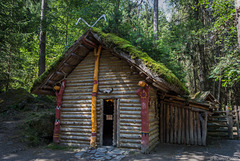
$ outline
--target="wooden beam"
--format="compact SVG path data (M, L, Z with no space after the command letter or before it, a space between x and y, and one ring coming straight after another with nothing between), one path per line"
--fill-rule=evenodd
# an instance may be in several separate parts
M55 72L57 75L64 76L66 75L62 72L58 71Z
M74 53L71 53L70 55L75 57L79 59L83 58L83 57L78 55Z
M153 80L149 77L147 77L145 78L146 82L153 83Z
M53 90L53 87L51 86L46 85L42 86L42 89Z
M57 82L50 80L49 80L48 79L47 84L53 85Z
M64 65L65 67L74 68L75 66L65 62Z
M161 90L162 90L162 91L167 93L169 91L167 89L161 86L156 83L152 83L153 86Z

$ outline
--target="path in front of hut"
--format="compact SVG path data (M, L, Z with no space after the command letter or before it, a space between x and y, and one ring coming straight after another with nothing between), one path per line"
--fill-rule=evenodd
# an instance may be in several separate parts
M156 147L150 154L142 154L137 151L131 151L124 149L120 149L109 147L102 147L95 150L83 149L77 149L69 151L63 150L54 150L46 148L46 146L41 146L32 148L23 143L19 137L17 128L18 128L19 121L0 121L0 160L14 161L18 160L19 161L76 161L81 160L90 161L94 160L131 161L149 161L166 160L170 161L181 160L190 160L194 161L207 160L240 160L240 140L211 140L211 144L205 147L201 146L190 146L165 144L161 144Z

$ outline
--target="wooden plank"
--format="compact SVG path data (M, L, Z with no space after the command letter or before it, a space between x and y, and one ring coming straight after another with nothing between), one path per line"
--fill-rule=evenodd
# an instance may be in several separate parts
M166 142L169 143L169 129L170 131L169 124L169 106L170 105L166 104Z
M207 112L204 113L205 117L204 122L203 126L204 126L202 130L203 135L202 133L202 139L203 143L202 143L205 147L206 145L207 131L207 123L208 117Z
M181 110L182 112L180 105L178 108L178 144L181 144L181 132L182 124L181 126L182 120L181 116L182 118L181 114Z
M196 112L197 122L197 133L198 141L198 145L202 145L201 131L200 122L199 112Z
M186 119L186 123L185 125L186 133L186 144L189 144L189 132L190 134L189 121L190 117L189 116L189 111L187 108L185 112L186 112L186 117L185 115Z
M160 142L163 143L163 138L164 133L163 129L164 131L163 126L163 107L164 105L162 101L160 104L160 120L159 118L160 122Z
M175 105L174 110L174 116L175 114L174 119L174 143L177 143L177 129L178 125L177 127L178 121L178 114L177 116L178 112L178 109Z
M182 133L181 136L182 134L182 139L181 140L183 145L185 142L185 121L186 123L185 119L186 121L185 113L185 109L183 108L181 109L182 113L181 111L182 125L182 131L181 129Z
M193 112L194 128L194 143L196 146L198 141L197 134L197 125L196 121L197 123L196 116L196 112Z
M173 111L173 107L174 106L170 105L170 143L173 143L173 133L174 129L173 118L174 120Z
M239 130L239 120L238 113L237 106L234 106L235 116L236 120L234 121L236 121L237 135L238 139L240 137Z
M189 116L189 121L190 125L189 123L190 127L189 125L190 129L190 144L194 144L194 140L193 131L193 111L190 110L189 113L190 118Z
M100 101L100 112L101 110L100 118L101 122L100 120L100 144L102 147L103 143L103 130L104 126L103 128L104 124L103 121L104 123L104 111L103 113L104 105L104 101L102 98Z
M228 134L230 139L233 139L233 128L232 115L230 115L230 111L228 106L226 106L226 113L228 128Z
M163 141L165 144L166 140L166 105L164 102L163 107Z
M238 117L240 122L240 106L238 106L238 112L239 116Z
M117 147L120 147L120 120L121 122L120 117L120 99L117 99L117 108L116 106L117 110Z
M114 100L114 112L113 116L114 114L113 121L113 146L116 146L117 144L117 100Z

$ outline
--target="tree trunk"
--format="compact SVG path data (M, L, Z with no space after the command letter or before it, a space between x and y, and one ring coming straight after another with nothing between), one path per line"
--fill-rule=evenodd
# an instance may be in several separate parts
M197 79L195 66L194 65L194 59L192 54L191 57L191 58L193 70L193 79L194 83L193 81L194 85L194 93L198 92L197 91L196 79Z
M201 49L201 45L199 44L197 44L196 50L198 58L199 68L199 73L200 85L200 89L201 91L205 91L205 77L204 72L203 68L204 70L203 63L203 56L202 56L203 54Z
M196 47L197 57L199 65L199 73L200 87L200 91L205 91L205 85L206 81L205 76L206 72L204 71L205 67L204 69L205 64L204 61L205 63L204 54L204 45L200 44L202 43L198 41L200 40L196 40L199 42L196 43ZM199 1L197 0L195 2L195 4L197 8L195 11L195 18L196 22L202 22L200 23L204 24L203 19L202 11L200 7L199 6ZM200 35L200 38L203 39L203 37L204 36ZM196 29L199 30L199 29L200 28Z
M10 75L11 71L11 62L10 62L12 58L11 51L11 44L9 48L8 62L7 64L8 68L7 76L6 87L6 93L9 89L10 83L10 77L11 73Z
M238 41L239 51L240 49L240 20L239 16L240 12L240 1L239 0L235 0L235 7L236 15L237 27L238 37Z
M219 102L220 102L221 94L221 77L219 77L218 86L218 91L217 98ZM220 104L221 104L222 103L220 103Z
M46 0L42 0L41 3L41 11L40 28L40 34L39 38L40 36L39 45L39 71L38 75L40 76L45 70L45 56L46 40L46 19L45 15L46 7Z
M66 22L66 47L68 44L68 31L69 17L69 12L68 14L69 9L69 5L68 0L66 0L67 9Z
M115 3L115 15L114 19L115 23L115 33L118 33L118 29L119 21L118 16L119 12L120 0L116 0Z
M157 40L158 38L158 0L154 0L154 35L156 38Z

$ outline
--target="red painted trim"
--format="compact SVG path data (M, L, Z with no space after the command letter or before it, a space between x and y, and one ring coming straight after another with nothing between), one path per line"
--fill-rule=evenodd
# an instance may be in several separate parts
M53 140L55 143L59 143L59 139L60 125L61 108L62 104L62 98L65 87L66 80L63 80L59 92L57 91L55 91L55 93L57 100L57 105L55 111L55 116L54 131Z
M94 80L93 83L94 84L98 84L98 80Z
M141 148L143 152L146 152L147 148L148 150L149 142L149 110L148 112L149 104L149 87L148 85L145 87L137 90L136 94L140 97L141 101L141 120L142 124L141 126L142 130L141 143Z

